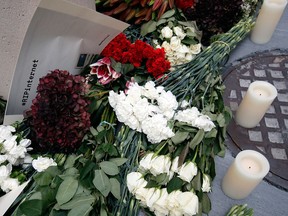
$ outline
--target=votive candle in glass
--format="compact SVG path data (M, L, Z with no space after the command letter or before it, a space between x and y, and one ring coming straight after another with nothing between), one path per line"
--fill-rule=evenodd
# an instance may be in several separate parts
M229 168L222 181L222 189L225 194L229 197L233 199L243 199L247 197L251 193L267 174L269 172L270 166L268 161L265 156L260 153L256 151L250 150L243 150L238 154L233 162Z
M259 123L274 100L277 96L277 89L271 84L265 81L254 81L254 82L250 84L247 91L236 112L236 117L235 119L238 125L239 125L246 128L251 128L255 127Z

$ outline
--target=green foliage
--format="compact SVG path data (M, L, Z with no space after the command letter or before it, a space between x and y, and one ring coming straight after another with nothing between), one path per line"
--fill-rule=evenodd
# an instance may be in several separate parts
M63 215L90 215L93 209L93 215L111 215L111 203L106 202L107 198L114 200L121 198L120 194L119 169L128 159L119 156L117 147L113 144L115 139L113 126L107 123L104 123L96 128L90 127L90 133L86 134L81 147L78 152L65 157L65 161L61 162L59 166L53 166L40 173L36 173L33 177L34 181L31 191L26 198L15 211L14 215ZM104 154L99 156L100 152Z

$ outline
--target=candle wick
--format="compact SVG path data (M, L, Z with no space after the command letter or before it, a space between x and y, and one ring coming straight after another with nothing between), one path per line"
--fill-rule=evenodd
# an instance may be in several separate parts
M251 169L250 165L249 168L250 169Z

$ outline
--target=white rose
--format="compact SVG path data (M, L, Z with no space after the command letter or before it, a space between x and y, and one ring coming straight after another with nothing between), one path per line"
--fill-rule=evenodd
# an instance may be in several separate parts
M196 215L198 212L198 203L199 205L198 197L192 192L184 192L178 195L178 199L181 200L181 211L183 215Z
M25 154L27 151L26 147L24 147L20 145L16 146L13 146L15 147L11 149L9 153L11 156L17 159L20 158L24 158L25 156Z
M16 131L15 128L9 125L8 126L2 125L0 125L0 142L4 142L3 141L8 139L12 137L12 132L15 132Z
M186 35L184 31L183 31L181 27L177 26L172 28L174 29L173 30L176 36L178 36L182 41L184 39Z
M153 210L156 216L161 215L161 216L164 215L168 215L169 211L167 207L167 203L168 193L166 188L162 188L164 189L161 189L160 194L160 198L154 202L154 203L151 208L152 212Z
M138 188L143 188L147 185L147 181L143 178L142 174L138 172L132 172L127 175L127 186L129 191L130 191L133 195Z
M11 164L7 164L6 166L4 165L0 166L0 182L1 182L10 176L12 170L12 166Z
M179 169L178 165L179 157L180 156L178 156L174 158L172 162L172 164L170 170L177 173Z
M158 199L160 198L161 194L161 190L159 189L154 188L150 188L149 187L148 192L146 195L146 202L148 207L153 211L153 208L151 208Z
M185 55L185 61L187 62L191 61L194 57L192 54L188 53Z
M164 155L161 155L154 158L151 163L151 167L150 172L155 176L159 175L164 173L169 174L171 163L171 161L169 157Z
M180 50L181 45L181 41L178 37L174 36L172 37L171 37L170 41L170 45L171 49L177 51L179 48Z
M16 179L12 178L8 178L4 180L1 185L1 189L5 192L7 193L12 190L16 189L19 185L19 181L15 178Z
M145 172L149 170L150 170L152 164L151 163L153 159L152 158L154 155L154 153L149 153L147 154L143 157L139 163L139 169L141 172Z
M13 155L7 154L8 157L7 160L11 165L18 166L20 163L20 161L18 157Z
M41 172L47 169L48 167L53 166L57 166L56 162L51 158L39 156L38 158L33 160L32 163L32 164L33 167L36 171Z
M4 141L3 145L4 149L8 152L12 149L17 145L16 138L17 140L17 136L13 136L9 138Z
M201 188L203 192L210 192L211 190L211 184L210 177L208 175L204 174L203 173L203 177L202 188Z
M164 41L161 46L163 48L164 48L166 55L168 52L172 52L171 51L170 43L169 43L166 41Z
M200 53L201 52L201 48L202 46L199 42L199 44L190 45L190 47L191 53L195 55Z
M8 156L6 155L0 155L0 164L1 164L7 160Z
M152 188L139 187L141 188L137 188L134 193L136 199L140 201L140 202L143 207L147 207L147 194L150 192L148 191Z
M180 209L181 205L181 200L178 199L178 197L182 192L178 190L174 191L172 191L172 192L168 194L167 201L167 209L168 209L170 213L169 215L173 215L171 214L177 215L178 212L181 215Z
M167 26L165 27L161 30L161 35L164 37L162 38L167 38L168 39L172 37L173 33L173 31Z
M183 164L179 169L178 174L179 178L180 178L185 181L189 183L190 183L194 176L197 175L197 169L198 171L197 167L194 162L187 162Z
M196 128L202 129L206 132L211 130L211 129L215 127L214 123L211 120L209 116L205 115L201 115L197 118L196 118L194 123Z

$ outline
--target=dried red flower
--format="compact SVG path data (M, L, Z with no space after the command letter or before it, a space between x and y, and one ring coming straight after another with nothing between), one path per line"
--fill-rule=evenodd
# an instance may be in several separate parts
M90 115L88 112L89 101L84 96L87 90L87 86L83 77L71 75L68 71L55 70L45 76L40 78L36 97L32 102L31 110L30 112L31 118L30 123L35 134L37 143L43 151L59 152L69 152L78 148L85 133L90 128Z

